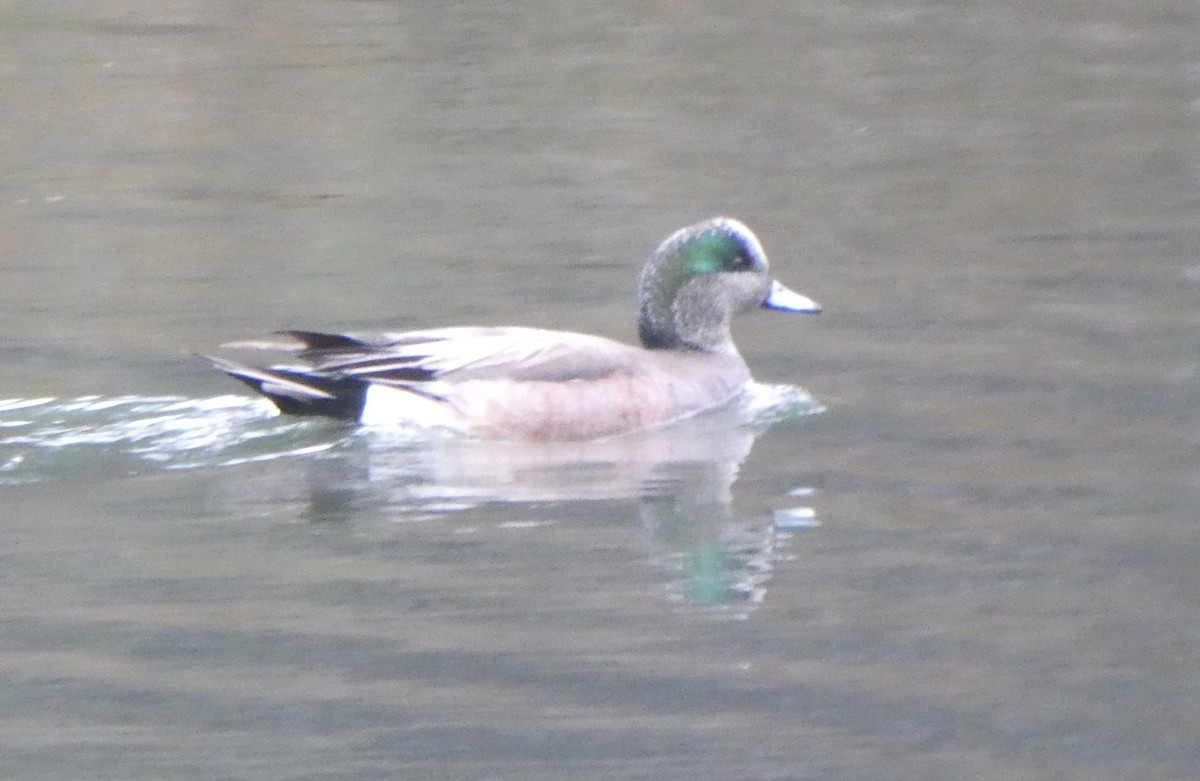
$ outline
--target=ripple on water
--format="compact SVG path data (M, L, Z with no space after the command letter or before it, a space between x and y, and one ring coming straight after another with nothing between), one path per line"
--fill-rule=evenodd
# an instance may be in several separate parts
M174 396L86 396L0 399L0 483L38 482L60 476L109 475L141 472L148 468L183 469L205 466L225 466L310 455L334 449L339 442L359 431L335 422L279 416L272 405L262 398L228 395L198 399ZM735 425L761 429L783 420L807 416L824 410L804 389L786 385L752 384L738 402L725 412ZM397 449L407 449L421 439L419 431L362 429L375 447L394 440ZM336 436L328 437L330 426L336 426Z
M128 473L156 464L169 469L283 455L291 448L281 448L282 440L299 425L279 418L267 401L230 395L201 399L166 396L150 397L129 395L113 397L90 396L0 400L0 483L36 482L63 475Z

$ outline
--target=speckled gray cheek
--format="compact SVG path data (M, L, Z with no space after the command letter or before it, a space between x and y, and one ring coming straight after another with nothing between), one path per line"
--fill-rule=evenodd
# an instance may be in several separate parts
M727 272L694 278L681 289L672 304L672 321L674 336L678 344L689 349L718 353L736 353L731 334L731 322L734 314L759 306L769 287L769 281L765 276L748 272Z

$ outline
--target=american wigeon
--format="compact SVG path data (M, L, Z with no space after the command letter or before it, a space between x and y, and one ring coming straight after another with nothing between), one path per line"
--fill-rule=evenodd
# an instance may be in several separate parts
M208 356L214 365L269 398L282 413L326 416L372 424L412 424L450 428L478 436L540 440L586 440L615 435L662 424L726 404L741 392L751 376L730 335L731 316L758 307L805 314L820 312L819 304L770 278L767 258L756 236L740 220L718 217L678 230L662 242L645 263L639 280L639 348L594 335L520 327L455 327L382 334L331 334L303 331L280 332L280 339L231 343L225 347L284 351L295 355L305 365L258 368Z

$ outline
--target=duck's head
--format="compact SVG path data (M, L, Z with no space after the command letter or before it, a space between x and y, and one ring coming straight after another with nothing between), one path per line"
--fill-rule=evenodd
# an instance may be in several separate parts
M734 351L729 323L735 313L757 308L803 313L816 313L822 310L816 302L787 288L770 276L766 254L753 232L739 220L726 217L717 217L679 230L664 240L649 258L641 274L639 286L639 334L642 344L649 349L669 349L725 352Z

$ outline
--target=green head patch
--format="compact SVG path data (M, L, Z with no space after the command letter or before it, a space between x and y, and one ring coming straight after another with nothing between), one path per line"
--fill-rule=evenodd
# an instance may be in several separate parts
M749 266L751 262L745 244L736 237L720 232L709 232L689 239L679 248L678 253L682 260L681 269L689 276L726 271L732 271Z

